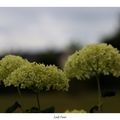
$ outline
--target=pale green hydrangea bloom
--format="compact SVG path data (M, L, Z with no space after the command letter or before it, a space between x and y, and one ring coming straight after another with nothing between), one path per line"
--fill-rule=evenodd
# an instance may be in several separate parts
M111 74L116 77L120 76L120 56L119 51L115 48L114 48L110 45L109 45L102 43L100 44L95 44L89 45L85 47L81 50L77 51L72 55L69 57L65 65L64 70L67 76L70 78L76 77L78 79L83 79L90 78L92 76L100 74L108 75Z
M79 110L75 109L71 110L66 110L65 113L88 113L83 109Z
M43 64L32 63L21 67L10 74L7 78L4 83L6 87L7 86L14 85L16 87L20 86L20 88L31 88L35 91L36 90L49 90L50 88L58 90L68 90L68 83L69 81L65 75L65 73L61 70L60 70L55 66L49 65L51 66L46 66Z
M30 63L29 62L21 57L13 55L6 55L5 57L0 60L0 80L3 80L4 81L9 75L10 74L15 70L23 65Z
M69 82L68 78L67 78L65 73L60 69L59 69L54 65L48 65L50 66L46 66L46 76L49 78L46 78L50 81L48 82L49 84L47 86L48 89L52 86L53 89L62 90L66 90L64 91L68 90L69 85L68 82Z

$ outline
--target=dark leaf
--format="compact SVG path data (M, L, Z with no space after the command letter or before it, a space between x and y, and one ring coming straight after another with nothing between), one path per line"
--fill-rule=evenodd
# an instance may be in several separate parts
M5 112L8 113L13 113L17 108L21 108L21 105L16 101L14 104L7 108Z

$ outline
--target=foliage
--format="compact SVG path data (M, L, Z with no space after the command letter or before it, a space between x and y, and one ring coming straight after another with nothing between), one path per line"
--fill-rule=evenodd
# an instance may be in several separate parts
M110 45L108 45L103 43L101 44L95 44L89 45L85 47L81 50L77 51L72 55L69 57L66 63L64 68L65 72L69 78L77 77L75 78L80 79L84 79L89 78L97 74L97 75L102 74L106 75L113 74L113 76L117 77L120 76L120 56L119 51L115 48L114 48Z
M52 106L41 110L38 109L40 108L34 107L33 107L29 109L28 109L24 112L31 113L54 113L55 112L55 108L56 107Z
M22 112L22 110L21 106L18 101L15 101L14 104L9 107L5 110L5 113L14 113L12 112L16 111L17 108L21 109Z
M21 112L34 113L54 113L55 111L55 107L53 106L48 107L44 109L40 109L34 106L30 108L25 110L26 111L23 111L19 102L17 101L15 101L14 104L13 104L6 109L5 112L6 113L12 113L16 112L17 108L18 110L18 107Z
M4 78L5 79L15 70L23 65L30 63L29 62L21 57L20 56L10 55L6 55L5 57L1 59L0 64L0 80L3 80L4 82Z
M28 64L21 67L16 70L10 74L7 78L4 83L6 87L7 86L14 85L16 87L20 86L20 88L32 88L32 89L37 91L38 90L49 90L51 88L58 90L67 90L68 88L68 80L64 72L56 67L57 66L52 65L48 66L45 66L44 64L30 63L32 64Z

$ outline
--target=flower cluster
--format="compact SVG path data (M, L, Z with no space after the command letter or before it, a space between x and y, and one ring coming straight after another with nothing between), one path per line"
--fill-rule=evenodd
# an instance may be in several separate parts
M88 113L83 109L79 110L75 109L71 110L66 110L65 113Z
M68 83L69 81L66 76L64 72L56 67L57 66L52 65L48 66L45 66L44 64L30 63L32 64L27 64L19 68L10 74L6 79L4 83L6 87L7 86L14 85L16 87L20 86L20 88L30 88L34 90L34 91L39 90L49 90L50 88L58 90L68 90Z
M0 60L0 80L4 80L3 81L15 70L23 65L28 64L30 63L28 61L24 59L19 56L10 55L6 55L5 57Z
M69 78L76 77L78 79L83 79L90 78L90 77L95 75L102 74L107 75L112 74L117 77L120 76L120 56L119 51L115 48L114 48L110 45L109 45L102 43L100 44L95 44L89 45L85 47L81 50L77 51L72 55L69 57L65 65L64 69L66 74Z

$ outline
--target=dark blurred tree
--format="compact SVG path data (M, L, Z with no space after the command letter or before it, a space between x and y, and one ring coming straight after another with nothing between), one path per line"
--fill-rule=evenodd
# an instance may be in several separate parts
M69 53L73 53L77 50L80 50L82 47L82 45L78 42L75 41L74 43L74 41L70 43L67 47L67 51L71 52Z
M112 44L111 45L119 50L120 50L120 28L117 32L117 33L114 34L114 36L106 38L101 42L103 42L108 44Z
M119 21L118 28L115 33L111 36L109 36L105 38L102 40L100 41L108 44L112 44L111 45L119 50L120 50L120 14L119 16Z
M109 44L111 44L111 45L119 50L120 50L120 13L119 15L118 18L119 16L118 21L118 27L114 33L114 34L107 36L101 40L101 42ZM106 76L102 76L104 75L100 76L102 80L103 79L104 79L101 84L103 85L103 89L105 85L107 88L106 90L103 90L103 92L107 90L107 89L114 90L111 92L113 92L120 89L120 77L118 78L113 77L112 75ZM104 98L104 95L103 96Z

